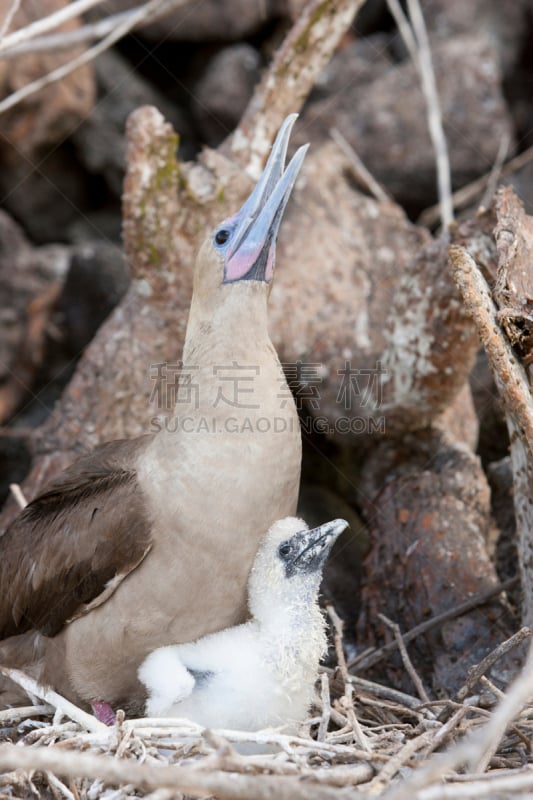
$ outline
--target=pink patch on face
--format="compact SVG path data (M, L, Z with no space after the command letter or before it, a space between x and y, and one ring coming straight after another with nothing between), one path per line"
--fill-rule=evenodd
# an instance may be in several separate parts
M251 269L257 260L261 252L262 246L262 242L240 246L236 253L227 260L226 264L225 276L227 281L235 281L243 278Z

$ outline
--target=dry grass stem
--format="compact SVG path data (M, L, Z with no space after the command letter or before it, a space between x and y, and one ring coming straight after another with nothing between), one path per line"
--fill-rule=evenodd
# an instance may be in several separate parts
M19 103L48 86L61 80L82 66L92 61L118 41L136 26L161 10L169 0L152 0L138 9L136 13L129 16L118 25L103 39L99 43L88 49L81 54L47 74L29 83L0 101L0 114L5 112ZM184 4L189 0L182 0L178 5Z
M125 11L113 14L91 23L86 24L72 30L38 36L29 40L21 42L2 53L2 59L12 59L29 53L36 54L50 52L60 52L71 49L90 42L101 39L128 20L137 16L145 3ZM143 19L134 25L133 30L148 22L153 22L183 4L183 0L169 0L158 10L152 12L148 20Z
M11 4L8 10L0 27L0 45L3 38L4 38L10 27L14 17L18 10L19 9L21 0L12 0Z
M397 643L404 666L410 677L415 687L417 692L423 703L429 703L430 699L417 672L416 671L409 656L399 625L395 623L382 614L378 614L379 618L391 629Z
M330 136L349 160L354 179L362 188L367 190L374 198L380 202L385 203L392 201L390 196L370 172L364 164L354 149L337 128L332 128L330 131Z
M265 71L236 129L222 147L222 151L231 155L249 174L253 179L257 179L276 133L283 120L289 113L299 110L315 83L320 73L330 59L346 31L352 23L357 12L363 4L363 0L311 0L304 7Z
M13 483L8 486L17 504L21 510L25 508L28 504L26 499L19 484Z
M466 698L468 694L485 673L501 658L513 649L530 637L532 633L531 629L527 627L523 627L519 631L499 645L492 651L478 664L469 669L467 680L457 693L457 699L460 703Z
M475 595L464 602L428 619L403 634L403 641L407 643L450 620L458 617L487 602L498 595L518 584L518 578L513 577L499 585ZM375 665L398 649L398 642L395 640L380 647L367 650L348 661L348 669L361 671Z
M479 204L480 208L487 208L490 204L495 194L502 172L502 168L507 157L511 140L511 136L510 132L506 132L501 138L497 154L492 168L488 176L487 186Z
M426 105L429 131L435 153L440 214L442 226L446 232L454 218L451 183L451 173L447 143L444 131L439 98L427 32L419 0L407 0L410 22L407 18L398 0L387 0L388 5L420 77L421 85Z
M49 15L29 24L23 28L19 29L8 35L4 36L0 42L0 54L15 46L20 44L57 27L69 20L79 16L95 6L103 4L104 0L73 0L72 2Z

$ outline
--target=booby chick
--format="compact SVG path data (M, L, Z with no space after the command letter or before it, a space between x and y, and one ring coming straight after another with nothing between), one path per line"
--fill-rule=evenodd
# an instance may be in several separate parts
M262 534L276 520L295 513L300 476L301 438L298 415L267 328L267 302L274 270L276 241L283 214L307 150L301 147L285 168L287 146L296 115L289 116L282 125L261 178L240 211L208 232L194 265L194 284L183 355L183 391L176 391L175 418L155 434L106 443L75 462L31 501L0 539L0 664L21 668L81 706L91 707L102 720L113 719L108 706L124 708L133 714L143 704L144 691L136 672L148 653L165 644L190 641L246 620L246 595L249 572Z
M159 648L148 656L139 669L139 678L149 691L145 711L148 716L161 717L172 716L183 717L207 727L254 731L269 727L295 723L304 719L311 703L320 660L326 649L325 621L318 604L318 594L324 565L333 543L349 523L340 518L310 531L302 519L286 518L273 524L260 544L248 581L248 601L251 617L246 623L209 635L191 643Z

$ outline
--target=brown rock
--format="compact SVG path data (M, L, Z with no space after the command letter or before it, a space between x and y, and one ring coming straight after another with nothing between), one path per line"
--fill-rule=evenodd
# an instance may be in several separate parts
M409 61L405 61L364 86L346 86L345 91L310 104L304 113L305 135L315 141L325 141L331 126L337 126L370 170L401 204L414 213L436 202L435 156L428 133L426 109L417 72ZM501 90L501 78L497 49L482 36L457 36L433 47L433 57L451 163L454 186L461 186L488 171L495 159L502 136L512 134L512 124ZM354 113L354 109L364 109L364 113Z
M354 190L349 182L347 162L333 142L313 150L308 157L280 239L280 258L285 266L278 274L271 294L270 331L290 378L294 377L297 398L313 420L326 419L326 431L347 443L354 435L398 432L423 427L448 406L465 382L478 346L471 321L466 317L448 269L446 251L438 242L433 243L425 230L409 224L400 208L392 203L380 204Z
M440 433L431 431L404 438L401 442L384 442L375 449L366 463L360 494L364 499L364 516L370 529L371 551L365 563L365 581L359 625L359 647L382 642L386 629L377 614L382 613L397 623L405 631L497 584L498 578L488 555L486 541L492 529L489 487L478 460L465 447L453 444ZM510 633L512 622L505 604L496 599L486 605L436 627L409 645L410 654L419 670L432 684L435 692L455 692L466 678L468 666L478 662ZM405 674L397 661L386 664L387 679L405 685Z
M98 100L92 112L73 133L73 139L79 158L90 173L101 175L111 190L117 197L121 196L126 164L126 143L124 132L128 116L138 107L149 104L158 108L174 127L180 136L190 140L190 128L179 108L142 77L117 52L109 51L100 56L95 63L95 69L98 92Z
M78 220L83 219L91 203L88 187L87 175L75 157L70 143L66 143L40 159L38 166L32 161L21 158L4 165L0 171L0 189L3 199L3 205L23 226L29 237L36 243L68 242L68 228ZM93 238L100 232L93 227L91 234Z
M209 41L234 41L254 33L270 19L276 9L276 3L270 0L258 3L247 0L205 0L199 4L196 0L191 1L172 11L161 19L151 23L142 28L142 35L153 41L167 40L200 42ZM105 8L106 14L130 9L138 5L137 0L109 0Z
M61 81L51 84L2 115L2 144L0 155L4 160L16 159L20 153L31 158L44 147L56 144L63 140L71 131L93 109L94 93L93 65L89 64L79 68ZM15 62L3 60L0 64L0 97L4 97L67 62L81 51L70 51L29 54L17 58ZM34 0L34 2L21 4L10 27L12 31L23 27L68 5L68 0ZM0 0L0 19L4 19L12 4L10 0ZM59 27L56 31L69 31L79 26L79 20L72 20Z
M466 445L472 452L476 452L479 433L479 425L471 389L469 384L465 383L463 387L448 407L434 419L433 427L446 433L453 440L460 444Z
M209 62L200 78L192 90L192 110L202 138L209 146L217 146L236 127L249 101L259 77L260 55L251 45L242 43L226 47L215 54Z
M22 343L26 329L27 310L31 301L43 292L54 282L63 278L68 266L69 249L58 244L33 249L19 227L6 212L0 211L0 382L7 380L13 366L15 357Z
M517 0L510 4L503 4L497 0L472 0L466 3L461 0L428 0L424 5L424 17L430 34L435 38L445 41L457 36L474 32L482 34L496 43L500 60L506 74L516 62L527 33L527 0Z

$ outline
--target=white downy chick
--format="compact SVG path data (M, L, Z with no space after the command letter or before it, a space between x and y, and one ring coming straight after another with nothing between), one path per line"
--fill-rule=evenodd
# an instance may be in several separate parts
M138 671L139 679L147 687L146 715L156 717L183 717L207 727L252 731L299 722L304 719L312 700L319 662L326 649L325 620L317 602L323 567L334 541L349 524L340 518L311 530L302 520L290 517L274 523L261 541L248 582L248 602L251 619L245 623L204 637L194 642L155 649L144 661Z

